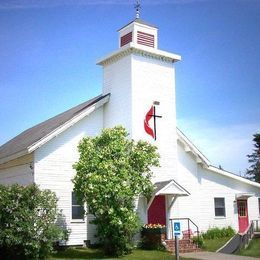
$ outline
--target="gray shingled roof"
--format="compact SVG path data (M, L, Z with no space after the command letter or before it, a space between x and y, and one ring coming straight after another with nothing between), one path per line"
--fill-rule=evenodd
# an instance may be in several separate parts
M40 140L60 126L62 125L85 109L96 103L110 94L105 95L100 95L83 103L76 106L41 123L26 130L9 141L0 147L0 159L4 158L23 151L32 145L36 142Z
M140 24L146 25L152 27L157 28L159 28L151 24L146 22L143 20L139 18L137 18L133 20L124 26L117 30L119 31L130 24L134 22L136 22Z
M155 194L170 183L172 180L171 178L171 180L159 182L157 182L154 184L155 188L156 189L152 192Z

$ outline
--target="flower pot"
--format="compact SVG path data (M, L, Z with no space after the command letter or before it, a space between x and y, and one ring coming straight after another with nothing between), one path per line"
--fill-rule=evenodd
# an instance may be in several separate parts
M142 232L141 230L142 235L149 234L165 234L166 232L166 228L164 227L160 228L142 228Z

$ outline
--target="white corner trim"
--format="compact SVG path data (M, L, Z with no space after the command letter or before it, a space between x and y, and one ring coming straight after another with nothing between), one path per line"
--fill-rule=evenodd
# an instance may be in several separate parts
M91 106L85 109L74 117L63 124L41 139L30 146L28 148L28 153L30 153L37 149L49 141L53 138L57 136L76 123L85 117L89 115L94 111L96 110L104 104L109 101L109 96L107 96Z
M155 195L153 195L150 199L147 205L147 213L155 197Z

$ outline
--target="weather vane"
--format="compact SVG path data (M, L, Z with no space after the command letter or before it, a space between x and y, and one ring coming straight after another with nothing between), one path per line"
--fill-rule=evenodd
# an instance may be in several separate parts
M140 11L141 7L140 0L136 0L136 5L135 3L134 7L136 10L136 19L139 19L140 15Z

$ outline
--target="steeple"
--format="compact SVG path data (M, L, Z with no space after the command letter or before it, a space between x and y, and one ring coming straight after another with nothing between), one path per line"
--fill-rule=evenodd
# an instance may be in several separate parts
M136 10L136 19L139 19L140 17L140 8L141 10L140 0L137 0L135 6L134 6Z
M132 22L119 29L119 48L98 61L98 64L103 66L103 94L111 93L109 102L104 109L103 118L103 127L112 127L119 124L124 126L127 130L131 139L138 140L145 140L156 144L161 157L161 168L156 170L154 177L161 181L171 179L173 175L177 179L177 147L175 101L175 73L173 64L182 58L178 55L163 51L158 49L157 40L157 27L147 23L139 18L135 18ZM139 10L140 6L138 4L137 9L137 14L140 15Z
M151 48L157 49L158 45L157 34L158 29L157 27L146 22L141 19L140 18L140 8L141 10L140 0L137 0L135 5L134 5L136 12L136 18L132 21L123 27L118 30L119 34L119 48L123 47L128 46L132 43L137 46L141 46L139 45L145 46Z

